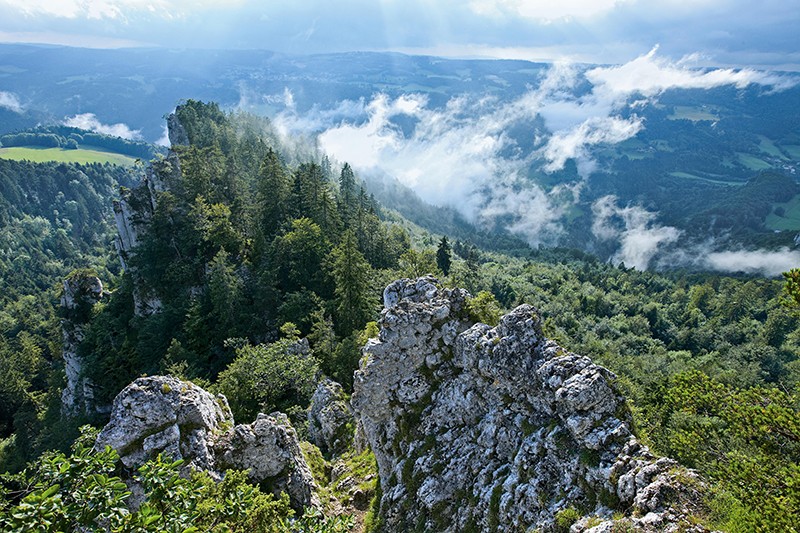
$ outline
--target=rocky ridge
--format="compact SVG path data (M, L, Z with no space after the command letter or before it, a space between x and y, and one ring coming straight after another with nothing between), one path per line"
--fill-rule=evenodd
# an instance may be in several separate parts
M530 305L520 306L502 318L496 328L471 321L467 308L468 293L461 289L442 289L433 277L398 280L385 289L379 336L366 344L360 370L356 372L352 407L377 459L383 496L379 507L383 531L492 531L555 530L558 513L572 507L596 518L579 520L571 531L610 531L614 512L628 515L621 520L637 530L662 531L690 530L682 505L691 501L697 477L668 458L656 458L632 435L630 411L614 386L615 375L587 358L569 352L542 335L540 314Z
M106 296L101 280L92 274L84 273L76 273L63 281L63 290L60 302L63 317L61 321L62 339L62 355L65 365L66 383L61 395L62 413L71 416L87 414L97 407L94 404L94 385L83 373L83 359L78 353L78 347L84 338L92 307Z
M285 491L289 496L291 505L297 509L309 506L320 507L316 488L311 471L302 454L297 435L286 416L280 413L260 414L254 423L235 425L226 398L221 395L215 396L192 383L169 376L154 376L137 379L120 392L114 400L110 420L98 436L95 447L101 449L108 445L119 453L122 463L130 469L135 469L161 453L174 460L184 460L183 469L205 470L219 480L226 469L248 469L250 480L256 483L265 483L276 492Z

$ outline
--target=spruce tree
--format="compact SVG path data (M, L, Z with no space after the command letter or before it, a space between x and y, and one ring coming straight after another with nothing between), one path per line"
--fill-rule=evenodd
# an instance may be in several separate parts
M347 230L344 234L340 243L332 252L330 256L333 277L335 282L335 310L336 326L340 335L347 336L356 330L362 328L369 318L372 311L369 295L370 266L362 254L358 251L356 238L352 230Z
M451 249L446 236L443 236L439 243L437 250L436 257L437 266L445 276L449 275L452 262Z

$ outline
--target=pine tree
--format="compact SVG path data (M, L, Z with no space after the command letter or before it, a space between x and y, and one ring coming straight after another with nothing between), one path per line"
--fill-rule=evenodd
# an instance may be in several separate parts
M277 153L270 148L260 168L257 195L260 228L263 236L268 242L277 232L286 215L286 201L289 194L289 184L285 169Z
M331 253L330 258L332 273L335 283L335 314L337 330L343 336L348 336L354 331L363 327L371 315L372 307L369 296L370 265L358 250L355 236L352 231L348 230L344 234L340 243Z
M446 236L443 236L437 248L436 258L437 266L445 276L449 275L452 262L451 252L451 248Z
M353 223L353 217L356 213L357 203L358 198L355 187L356 183L354 174L349 164L345 163L340 174L339 183L339 208L340 214L346 227L351 227Z

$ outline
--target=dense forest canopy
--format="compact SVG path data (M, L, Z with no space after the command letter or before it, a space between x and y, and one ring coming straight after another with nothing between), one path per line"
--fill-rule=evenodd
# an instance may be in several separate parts
M443 285L465 287L474 295L470 311L484 322L496 321L500 311L526 302L537 306L545 318L545 333L576 353L589 356L618 374L617 385L629 398L640 437L656 450L699 470L711 483L703 523L732 531L791 530L800 511L800 418L798 411L800 324L796 311L781 302L781 281L750 277L734 278L707 274L644 272L604 263L584 252L562 249L517 249L514 255L480 248L465 238L430 233L377 202L347 163L337 167L315 150L304 154L283 145L267 120L221 111L218 105L189 100L176 109L172 153L153 162L148 180L138 187L126 170L100 166L38 165L0 161L2 304L0 319L2 469L16 472L45 449L59 447L63 452L48 455L48 466L1 478L0 514L10 528L26 498L62 498L57 489L49 492L53 468L90 455L80 470L114 477L114 456L92 454L80 439L71 456L63 455L81 422L104 423L102 409L74 419L59 417L60 367L56 288L70 269L88 267L101 277L111 294L90 310L80 353L86 377L96 386L95 404L106 406L125 385L142 374L172 373L225 393L238 420L273 410L286 411L301 432L309 399L320 376L332 377L349 389L366 339L375 334L381 290L392 279L435 273ZM121 200L139 219L137 244L125 254L125 271L119 271L110 241L111 200L122 185ZM240 505L254 516L287 514L285 502L265 500L256 490ZM767 204L783 178L765 175L739 191L762 190ZM206 498L225 490L201 477L186 481ZM111 500L120 503L125 497L109 476L105 486ZM170 480L175 467L159 463L148 471ZM179 509L157 509L165 524ZM310 344L310 356L294 348L303 338ZM193 519L199 528L209 517L197 512ZM179 482L175 494L190 490Z

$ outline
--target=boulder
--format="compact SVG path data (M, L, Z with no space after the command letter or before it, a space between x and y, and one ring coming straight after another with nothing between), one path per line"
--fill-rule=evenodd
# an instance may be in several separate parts
M98 436L96 446L101 448L107 445L118 451L123 463L130 468L137 468L160 453L164 453L174 460L182 459L186 461L186 467L211 471L215 470L215 457L210 444L215 435L228 430L233 424L233 418L224 396L214 396L190 382L169 376L154 376L137 379L118 394L113 403L110 420Z
M308 417L309 440L320 448L323 453L340 454L350 447L353 441L355 421L350 409L348 400L341 385L329 379L325 379L319 383L311 401Z
M220 479L226 469L248 469L251 481L264 484L276 492L286 491L292 506L299 511L308 506L320 507L311 471L302 454L296 432L285 415L278 413L270 415L260 414L254 423L235 426L226 398L221 395L215 396L190 382L169 376L154 376L137 379L118 394L113 403L110 421L99 434L95 444L98 449L109 446L119 452L123 465L133 470L161 453L174 460L184 459L183 471L187 476L191 470L207 471L216 479Z
M238 425L220 437L215 443L219 468L249 470L249 478L256 483L267 482L276 492L285 491L289 496L291 505L295 508L300 509L307 506L320 507L317 491L310 468L304 459L296 432L285 415L281 413L266 415L261 412L252 424Z

